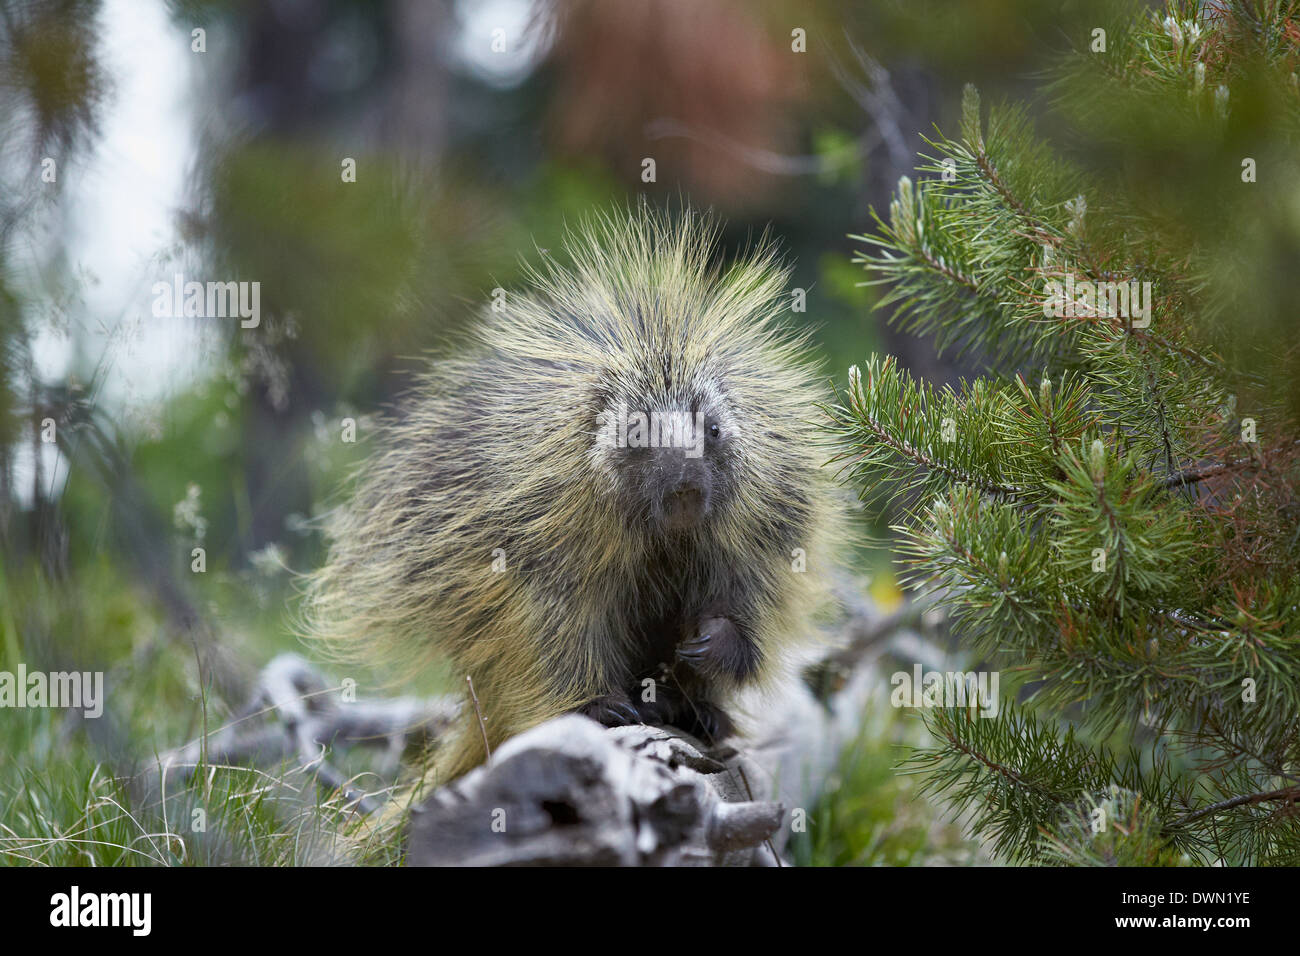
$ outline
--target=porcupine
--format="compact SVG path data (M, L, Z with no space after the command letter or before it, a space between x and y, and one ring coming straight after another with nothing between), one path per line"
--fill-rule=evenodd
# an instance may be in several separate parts
M501 309L486 310L462 349L423 372L400 415L382 424L384 450L359 470L351 500L330 516L330 558L308 585L307 629L362 662L418 667L444 657L460 678L470 677L483 723L467 705L463 730L435 756L432 780L446 782L485 760L485 748L554 716L577 710L609 726L636 722L675 726L713 744L734 730L728 696L777 674L792 648L815 633L814 616L825 604L845 521L811 423L824 386L808 356L808 336L783 324L789 272L770 242L761 242L729 266L713 262L719 228L709 217L688 211L677 217L642 210L592 218L565 237L566 267L549 256L526 271L526 291L505 295Z

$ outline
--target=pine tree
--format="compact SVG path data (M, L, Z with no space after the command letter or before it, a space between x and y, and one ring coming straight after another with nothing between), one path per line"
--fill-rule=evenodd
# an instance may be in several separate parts
M925 711L935 744L906 761L1009 861L1088 864L1300 864L1300 407L1292 295L1300 251L1300 21L1294 1L1221 3L1176 2L1102 25L1046 80L1050 140L1022 105L983 106L973 87L964 93L959 137L935 135L914 179L905 178L858 256L898 323L988 370L956 387L932 387L878 355L853 370L828 411L844 479L894 510L908 582L938 595L965 647L1001 672L1004 703L993 720L968 707Z

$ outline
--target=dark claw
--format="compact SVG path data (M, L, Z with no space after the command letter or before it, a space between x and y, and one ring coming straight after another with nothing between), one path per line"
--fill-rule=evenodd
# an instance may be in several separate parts
M700 702L692 709L690 726L682 728L708 743L714 744L734 733L734 725L728 716L717 706L708 702Z
M578 712L608 727L622 726L644 722L638 710L628 697L621 695L606 695L596 698L576 710Z
M744 681L756 671L759 663L756 648L734 621L726 617L706 617L699 622L696 633L679 644L676 650L677 658L705 676Z
M702 634L694 638L684 642L677 649L677 658L690 663L696 663L702 661L708 656L712 634Z
M629 724L640 722L640 716L637 710L630 702L619 701L614 706L614 711Z

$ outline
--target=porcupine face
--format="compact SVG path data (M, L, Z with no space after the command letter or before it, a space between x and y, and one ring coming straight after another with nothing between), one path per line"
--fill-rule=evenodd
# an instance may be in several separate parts
M646 526L660 533L683 533L713 520L727 507L731 494L733 462L737 450L735 422L729 408L716 383L706 383L677 398L634 388L607 403L598 417L598 454L607 474L612 477L617 498L631 524Z

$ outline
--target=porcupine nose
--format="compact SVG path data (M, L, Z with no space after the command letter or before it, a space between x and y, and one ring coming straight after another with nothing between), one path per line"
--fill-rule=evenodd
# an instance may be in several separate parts
M698 524L707 516L709 508L709 488L707 475L701 463L697 460L685 459L678 455L667 478L663 504L663 513L666 525L671 529L678 530L692 527Z

